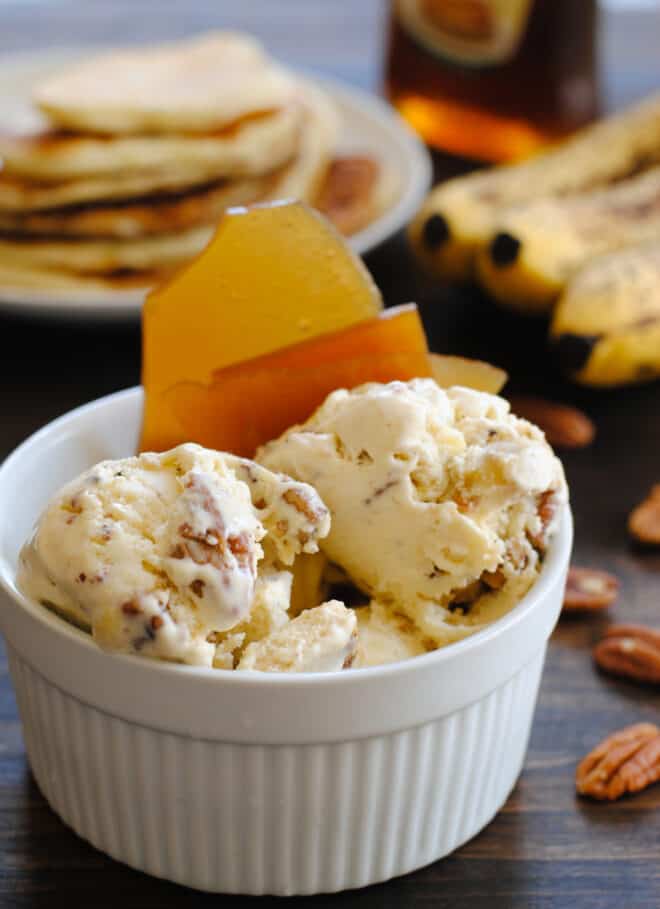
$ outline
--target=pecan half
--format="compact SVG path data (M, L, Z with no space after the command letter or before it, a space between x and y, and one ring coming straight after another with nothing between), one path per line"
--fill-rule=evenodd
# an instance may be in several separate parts
M601 800L614 800L625 794L638 792L660 779L660 731L656 725L649 723L640 723L623 728L607 737L582 760L576 769L576 788L579 794Z
M348 156L334 159L330 164L316 202L316 207L331 220L339 231L346 235L350 235L365 226L373 216L374 197L379 175L379 165L374 159L364 156Z
M581 411L570 406L530 396L511 396L509 399L513 413L535 424L544 432L549 443L558 448L581 448L590 445L595 437L596 429L592 420Z
M564 595L563 608L565 612L592 611L598 610L608 607L616 599L619 589L619 582L617 578L607 572L594 569L571 567L569 571Z
M569 570L566 585L564 597L564 611L585 611L600 610L612 604L618 595L619 587L619 581L615 576L607 572L600 570L572 566Z
M651 684L660 684L660 630L643 625L629 624L614 624L607 629L604 638L594 647L593 654L596 664L605 672Z
M646 499L633 510L628 519L628 528L630 533L637 541L647 545L660 545L660 484L656 484L651 489Z

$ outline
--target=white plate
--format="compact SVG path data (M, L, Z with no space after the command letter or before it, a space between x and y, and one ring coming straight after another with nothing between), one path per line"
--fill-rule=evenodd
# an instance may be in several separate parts
M395 201L382 215L367 227L350 238L350 244L357 253L363 255L405 226L421 203L431 183L432 171L429 154L419 139L391 107L379 98L333 80L313 77L332 97L341 111L344 125L339 147L340 152L363 152L378 158L386 168L399 175L398 193ZM0 310L82 319L122 319L139 313L144 293L139 290L122 291L84 292L56 289L50 291L0 286ZM102 47L64 48L36 53L9 55L0 60L0 124L14 122L19 111L25 110L33 83L48 73L76 60L99 52Z

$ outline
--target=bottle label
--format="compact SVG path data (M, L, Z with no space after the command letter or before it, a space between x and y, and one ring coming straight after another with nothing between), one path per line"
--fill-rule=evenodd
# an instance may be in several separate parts
M504 63L514 56L522 39L531 11L533 0L396 0L396 8L401 23L418 42L435 55L455 63L471 66L490 66Z

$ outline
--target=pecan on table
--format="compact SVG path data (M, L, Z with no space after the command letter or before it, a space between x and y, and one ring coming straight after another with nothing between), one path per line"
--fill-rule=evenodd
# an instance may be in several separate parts
M579 794L599 800L614 800L624 795L639 792L660 779L660 731L656 725L649 723L639 723L624 728L608 736L581 761L576 770L576 789Z
M619 582L617 578L609 573L601 570L577 567L573 566L569 569L564 596L563 607L564 612L596 611L605 608L613 603L617 596L619 589Z
M550 445L559 448L582 448L592 444L597 430L592 420L581 411L571 406L531 396L509 396L512 413L538 426L545 434Z
M614 624L607 629L604 637L595 647L593 651L594 660L601 670L611 674L650 684L660 684L660 630L637 624Z
M655 484L651 489L646 499L639 504L631 513L628 520L628 528L631 535L639 542L646 545L660 545L660 484Z

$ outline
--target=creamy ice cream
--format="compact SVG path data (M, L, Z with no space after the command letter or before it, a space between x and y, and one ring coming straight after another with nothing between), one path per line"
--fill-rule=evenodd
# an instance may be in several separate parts
M391 605L386 605L375 600L368 605L355 610L358 624L358 643L354 666L360 668L403 660L429 652L437 647L434 641L424 636L411 619Z
M316 553L319 538L327 534L330 522L328 510L314 489L249 461L187 444L168 452L100 463L63 488L43 512L34 535L20 554L19 584L23 591L90 631L105 649L201 665L217 664L226 665L236 649L252 636L270 633L286 622L291 588L290 566L298 553ZM233 647L226 641L233 634Z
M410 655L457 640L499 617L519 601L537 576L540 560L568 495L561 465L539 429L511 414L508 403L500 397L460 387L442 390L432 380L418 379L406 383L374 384L333 392L305 424L293 428L261 449L257 459L271 469L281 470L314 486L330 509L333 526L320 546L327 557L342 568L355 584L378 602L360 621L361 642L358 664L381 661L365 651L365 641L371 636L374 652L388 636L386 626L396 628L394 654ZM395 616L404 616L412 625L403 636Z
M259 463L187 444L166 453L102 462L62 489L45 510L32 537L21 553L19 583L24 592L90 632L104 649L219 668L278 672L333 671L352 665L364 667L421 655L472 633L505 614L522 598L534 581L567 494L562 468L539 429L511 414L508 403L500 397L460 387L442 390L430 379L334 391L304 425L294 427L259 451ZM359 589L369 603L354 609L334 600L322 604L328 590L343 588Z
M215 649L213 664L214 668L231 669L235 668L242 652L247 645L264 637L281 628L288 623L291 617L292 572L288 570L279 570L265 561L260 564L255 587L255 594L248 617L242 622L227 631L214 633Z
M335 600L304 611L285 626L262 639L248 645L238 665L238 670L255 670L273 672L329 672L348 668L353 662L357 644L357 622L355 612Z

